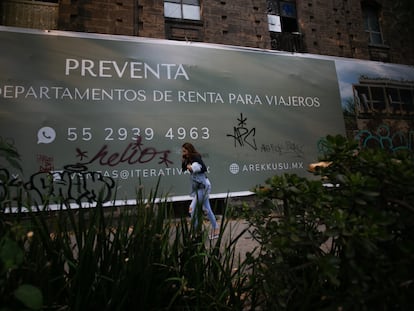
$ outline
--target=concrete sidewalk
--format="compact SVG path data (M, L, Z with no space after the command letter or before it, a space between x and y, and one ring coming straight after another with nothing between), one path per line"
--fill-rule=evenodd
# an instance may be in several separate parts
M254 228L249 228L249 224L246 220L242 219L232 219L230 220L225 220L228 222L226 227L222 238L222 242L224 246L228 246L229 242L237 238L236 247L236 252L240 255L240 259L243 261L247 252L253 252L257 253L260 246L258 242L253 239L251 232ZM208 220L203 223L207 228L211 227ZM218 224L220 225L221 221L220 217L216 217L218 218Z

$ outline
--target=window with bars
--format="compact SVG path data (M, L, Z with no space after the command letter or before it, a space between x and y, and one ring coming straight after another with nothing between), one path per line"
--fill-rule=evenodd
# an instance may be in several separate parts
M164 16L168 18L182 19L191 20L200 20L201 18L200 8L200 4L198 0L164 0Z

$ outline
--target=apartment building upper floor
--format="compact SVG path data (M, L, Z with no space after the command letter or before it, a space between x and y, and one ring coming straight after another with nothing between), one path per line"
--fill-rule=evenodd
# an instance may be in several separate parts
M401 18L407 16L394 0L227 0L52 0L48 1L10 0L2 0L0 8L0 24L10 26L98 33L167 39L193 41L286 51L344 57L404 64L414 65L414 40L410 31L414 27Z

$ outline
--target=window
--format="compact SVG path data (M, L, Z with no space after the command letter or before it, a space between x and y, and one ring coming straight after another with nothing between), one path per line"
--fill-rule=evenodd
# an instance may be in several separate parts
M296 5L295 1L268 0L267 4L269 31L274 32L287 32L289 33L298 32L297 16L296 9Z
M203 23L201 20L201 15L200 0L164 0L165 33L166 39L192 41L203 41Z
M40 29L58 29L59 7L58 0L42 1L28 1L4 0L0 2L0 25L29 28Z
M373 109L378 112L385 112L386 106L385 95L384 88L380 86L378 87L372 87L370 88L371 94L371 100Z
M414 83L391 80L372 79L363 77L359 80L360 84L354 84L353 87L354 97L357 109L357 113L367 114L376 113L381 113L389 115L409 115L414 114Z
M201 20L200 9L200 5L198 0L164 0L164 16L168 18L184 19L193 20Z
M365 30L369 35L369 43L372 44L379 44L379 45L383 44L383 40L380 27L379 16L380 9L377 7L371 4L367 5L368 4L363 4L362 9L365 26Z

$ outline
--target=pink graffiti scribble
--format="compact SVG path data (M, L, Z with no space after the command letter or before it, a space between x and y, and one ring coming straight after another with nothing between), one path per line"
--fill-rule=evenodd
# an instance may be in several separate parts
M111 151L109 145L103 145L101 149L87 162L79 163L82 164L91 164L97 161L100 165L113 167L121 163L127 163L131 165L139 163L147 163L153 161L154 159L158 159L158 164L164 164L168 167L172 163L169 159L170 150L158 150L153 147L144 147L141 136L139 136L136 141L128 144L125 149L120 152L115 151ZM77 148L77 157L84 158L88 158L87 151L82 151Z

